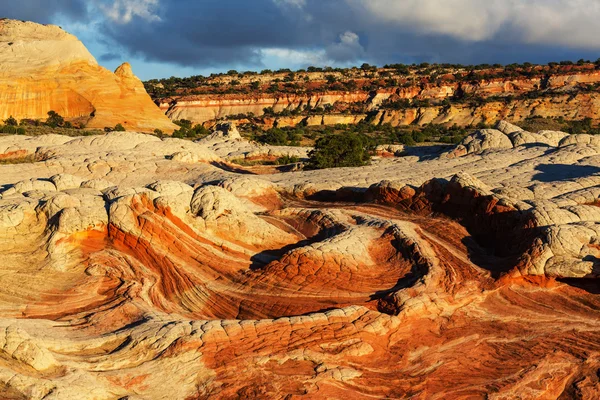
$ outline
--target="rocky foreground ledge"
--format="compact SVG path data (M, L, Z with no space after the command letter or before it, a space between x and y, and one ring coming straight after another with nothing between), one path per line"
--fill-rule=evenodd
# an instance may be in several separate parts
M599 248L600 142L595 137L517 131L510 124L500 124L497 131L480 131L447 153L432 155L425 148L402 157L378 159L369 167L254 175L252 169L233 169L232 157L283 154L293 150L253 145L238 137L216 135L199 142L129 133L80 138L0 136L0 158L30 157L33 162L0 166L0 397L14 399L117 399L290 398L491 398L495 399L596 398L600 395L600 321Z

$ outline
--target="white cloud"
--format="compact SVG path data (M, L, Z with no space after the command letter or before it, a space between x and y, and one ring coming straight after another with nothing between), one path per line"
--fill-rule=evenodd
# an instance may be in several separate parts
M108 18L114 22L125 24L129 23L136 16L148 21L159 21L160 17L155 12L159 4L159 0L113 0L112 4L100 3L99 7Z
M360 38L355 32L347 31L339 35L339 40L323 49L298 50L285 48L264 48L259 50L261 58L266 65L278 67L297 68L304 68L308 66L322 66L345 65L351 65L358 60L362 60L365 55L365 49L359 44Z
M530 44L559 44L573 47L590 48L600 48L600 43L597 38L600 34L600 2L596 0L401 0L345 0L349 5L384 23L396 25L406 30L422 34L441 34L468 41L482 41L494 38L504 34L510 35L511 39Z
M344 62L353 61L359 59L365 55L365 51L360 43L360 39L358 35L351 31L346 31L339 36L339 42L327 46L326 51L327 55L332 59L339 62Z
M290 6L302 9L306 6L306 0L273 0L274 3L279 6Z
M328 60L325 50L295 50L283 48L266 48L260 50L261 55L264 62L270 65L287 65L296 67L304 67L314 65L316 66L330 64L332 60Z

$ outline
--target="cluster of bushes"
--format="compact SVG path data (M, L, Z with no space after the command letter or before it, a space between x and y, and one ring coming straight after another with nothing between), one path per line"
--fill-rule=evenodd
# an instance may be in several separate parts
M47 120L43 123L38 120L30 120L24 119L19 122L12 116L5 120L3 126L0 126L0 133L25 135L27 132L26 126L36 126L45 125L51 128L65 127L66 128L74 128L70 122L65 122L63 117L54 111L49 111Z
M582 120L574 121L569 121L565 130L565 132L572 134L591 134L596 135L600 134L600 128L596 126L595 128L593 125L593 120L588 117Z
M594 126L594 123L592 119L588 117L581 120L565 120L564 117L547 117L536 116L532 117L529 117L517 124L526 131L537 132L541 130L551 130L562 131L571 134L589 134L596 135L600 134L600 126Z
M227 119L232 120L253 119L255 117L254 113L250 112L246 113L242 113L234 115L231 115L227 116Z
M600 69L600 59L594 62L581 59L576 62L570 61L552 62L545 65L539 65L526 62L521 64L512 63L507 65L495 64L466 65L445 63L439 64L422 63L418 64L388 64L381 69L374 65L364 64L359 67L345 68L317 67L313 66L295 71L284 69L274 71L267 69L260 72L251 71L239 72L233 69L225 73L212 74L208 77L198 75L187 78L174 77L144 82L147 91L154 98L166 97L181 94L240 93L248 93L260 89L261 85L260 81L253 81L248 85L242 85L240 79L260 75L278 74L282 76L273 80L265 90L270 93L307 91L305 86L297 83L299 73L326 73L324 85L309 89L314 91L335 90L356 90L358 84L351 77L388 78L377 84L383 87L403 86L410 83L403 83L391 78L395 76L416 78L421 81L440 84L445 80L468 82L475 82L483 79L488 80L500 78L531 78L571 71L575 69ZM228 75L230 80L228 85L213 79ZM369 86L362 90L371 90ZM305 75L304 80L311 80ZM345 79L340 79L340 74Z
M319 115L325 113L332 113L334 110L334 106L331 104L324 104L326 105L315 107L310 107L306 105L294 108L287 108L280 111L276 112L273 107L267 107L263 109L264 116L271 117L284 117L304 115Z
M26 133L26 131L24 127L18 126L19 125L17 120L11 116L8 119L4 120L4 126L0 126L0 133L13 134L18 134L22 135Z
M314 148L309 154L309 160L306 168L313 169L345 167L356 167L369 165L371 161L371 154L374 150L376 143L373 139L366 135L349 132L345 134L332 135L328 135L319 139L315 144Z
M108 133L111 132L124 132L126 131L125 127L121 124L120 123L116 125L114 126L116 127L106 127L104 128L104 132Z
M467 135L475 129L481 129L487 127L482 124L472 127L462 128L455 125L450 127L431 124L423 127L411 126L401 126L395 127L390 124L374 125L364 121L358 124L348 125L344 124L322 127L314 127L300 126L293 128L272 128L264 132L255 126L251 136L257 142L273 145L299 145L303 138L312 141L317 142L326 137L333 136L356 135L369 138L369 144L373 146L380 144L395 144L413 145L424 142L438 142L452 144L458 143Z
M398 110L402 110L410 108L416 108L427 107L431 106L430 100L426 99L418 99L414 98L410 99L401 98L403 99L387 100L381 104L381 108L385 109Z
M254 131L252 135L253 140L265 144L280 146L299 146L305 132L302 128L272 128L265 131L259 130Z
M184 119L173 121L173 122L180 127L178 130L174 131L172 136L175 138L200 138L205 137L209 135L208 129L203 126L199 124L194 125L191 121ZM163 132L158 133L155 129L155 133L159 135Z
M280 165L278 166L293 164L300 162L299 158L295 156L286 155L281 157L280 157L275 160L268 160L260 159L256 160L238 159L231 160L233 163L244 166L267 165Z

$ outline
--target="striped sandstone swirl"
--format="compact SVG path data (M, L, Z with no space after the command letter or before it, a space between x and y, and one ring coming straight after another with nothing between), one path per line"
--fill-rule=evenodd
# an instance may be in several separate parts
M78 138L4 136L0 140L0 153L34 154L40 162L0 166L0 398L35 399L380 398L451 399L458 398L525 399L598 398L600 358L599 232L600 144L585 136L568 136L551 146L538 141L555 135L512 132L506 123L499 130L479 132L449 154L376 159L371 167L258 175L251 169L232 172L228 159L237 149L252 148L243 138L193 142L127 132Z

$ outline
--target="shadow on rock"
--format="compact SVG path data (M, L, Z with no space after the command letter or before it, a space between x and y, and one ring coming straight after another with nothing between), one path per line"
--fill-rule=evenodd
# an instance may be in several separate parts
M579 178L588 177L595 174L600 173L600 168L595 166L559 164L541 164L535 167L535 170L540 172L533 176L533 180L544 182L565 181Z

